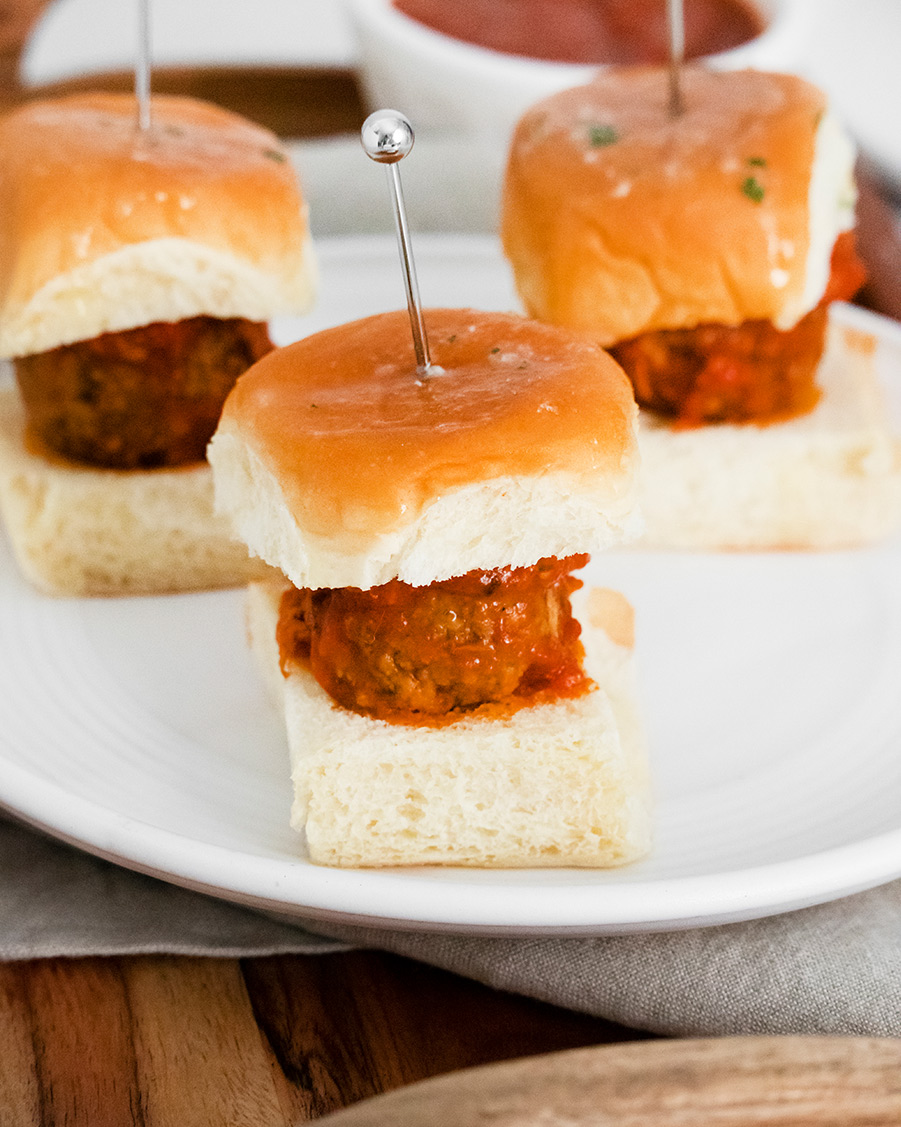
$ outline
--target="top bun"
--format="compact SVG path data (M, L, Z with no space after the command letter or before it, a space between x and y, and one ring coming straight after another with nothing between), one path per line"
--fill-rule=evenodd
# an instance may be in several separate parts
M635 433L637 412L628 378L612 358L588 339L510 314L427 309L424 314L434 363L444 371L418 379L407 311L383 314L321 332L266 356L237 380L207 453L214 474L217 509L226 512L252 552L283 571L296 587L372 587L396 578L419 586L477 569L531 565L544 556L561 556L603 548L639 530L632 516L637 462Z
M688 66L682 72L684 112L674 118L669 111L669 71L664 67L604 70L592 83L549 97L529 110L516 128L510 152L503 197L502 238L524 303L531 316L589 331L605 346L655 330L687 328L703 323L734 325L750 319L766 319L787 330L819 302L827 285L832 246L840 231L854 225L853 147L827 109L824 93L796 76L749 71L719 72Z
M152 126L146 135L136 128L136 102L132 95L96 93L32 102L0 118L0 356L11 357L46 351L60 345L160 321L175 321L201 315L262 321L279 312L303 312L312 300L315 273L310 248L306 209L288 156L273 133L219 107L188 98L155 96L152 101Z

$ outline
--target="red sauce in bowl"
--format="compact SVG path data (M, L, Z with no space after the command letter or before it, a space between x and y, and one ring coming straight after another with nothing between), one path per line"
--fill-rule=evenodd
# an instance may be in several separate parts
M668 32L665 0L453 0L394 0L394 5L400 12L445 35L500 52L551 61L581 64L615 64L660 63L668 59ZM685 0L685 55L689 58L719 53L736 47L762 34L766 21L752 0Z

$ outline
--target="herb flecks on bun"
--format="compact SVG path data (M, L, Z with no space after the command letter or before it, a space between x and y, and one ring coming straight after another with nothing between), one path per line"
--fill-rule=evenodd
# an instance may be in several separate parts
M216 472L217 501L252 551L283 572L299 588L356 586L364 590L395 578L418 585L480 569L531 565L546 556L600 550L635 531L636 409L630 385L618 364L588 338L514 315L463 310L427 310L425 320L434 361L445 373L418 382L407 314L399 310L329 329L268 354L236 383L207 454Z
M285 715L294 781L293 825L304 831L311 860L332 865L611 866L634 860L650 847L647 775L628 644L620 627L625 599L612 595L616 624L581 631L570 600L582 584L573 575L590 553L635 535L636 409L628 379L609 355L585 337L509 314L433 309L423 313L436 374L418 377L407 312L387 313L327 330L266 356L236 382L209 450L218 503L252 551L285 574L285 581L251 585L247 621L252 646Z
M150 129L139 130L133 96L97 93L30 102L0 118L0 356L12 359L21 395L5 394L0 410L0 500L22 570L42 589L67 594L110 594L189 589L236 584L259 572L212 511L212 488L204 451L235 378L272 348L266 323L274 314L305 311L312 301L315 276L304 198L286 153L271 132L219 107L188 98L153 97Z
M613 351L634 381L638 402L685 424L774 420L808 412L818 400L813 377L824 346L827 302L852 296L865 277L853 247L853 148L817 88L794 76L749 71L720 73L690 66L681 75L685 112L675 117L669 113L668 72L663 68L611 69L586 86L552 96L531 109L522 119L512 141L504 190L502 236L524 304L532 316L589 332Z

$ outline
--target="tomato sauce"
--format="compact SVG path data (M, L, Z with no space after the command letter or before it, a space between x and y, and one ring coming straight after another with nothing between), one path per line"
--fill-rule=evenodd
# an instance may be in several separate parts
M283 671L295 662L308 669L334 700L350 710L394 723L437 727L489 705L506 713L533 702L579 696L593 687L582 668L583 651L579 624L572 616L569 596L583 584L569 573L587 564L587 554L562 559L547 558L530 567L478 571L418 588L396 580L366 591L353 588L310 590L289 589L282 598L277 635Z
M741 422L774 423L810 412L821 398L814 377L823 348L826 328L826 308L818 307L789 331L779 331L767 320L745 321L739 325L703 324L690 329L653 331L611 349L632 380L639 405L670 417L681 427L693 427L710 423Z
M668 32L665 0L446 0L394 0L395 7L406 15L446 35L499 52L558 62L582 64L632 64L665 62L668 58ZM738 46L762 34L765 26L764 17L750 0L685 0L685 57L691 58L718 53Z
M273 348L266 324L236 318L224 319L201 316L171 323L156 323L92 338L13 360L16 376L26 409L31 434L52 451L87 465L118 469L145 469L179 466L204 461L207 443L215 429L226 397L241 374Z
M694 427L714 422L770 424L806 414L816 406L821 396L815 379L826 336L829 302L850 299L865 281L865 271L856 254L852 231L838 237L832 253L830 277L822 301L790 330L780 332L768 320L748 320L736 326L706 323L689 329L652 331L610 349L632 380L637 401L642 406L670 417L678 427Z

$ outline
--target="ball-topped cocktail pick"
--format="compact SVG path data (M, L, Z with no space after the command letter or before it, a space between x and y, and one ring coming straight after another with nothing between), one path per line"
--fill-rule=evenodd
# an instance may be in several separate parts
M431 362L420 300L398 163L413 149L414 133L410 122L401 112L385 109L370 114L362 126L361 139L364 150L371 159L386 166L393 205L400 257L405 286L419 379L442 373L442 369Z
M681 86L681 73L684 60L685 46L684 13L684 0L667 0L669 51L669 109L671 117L678 117L684 110L684 103Z
M151 62L150 33L150 0L137 0L138 16L138 31L135 70L135 92L137 111L137 126L143 133L151 129L151 105L150 80Z

